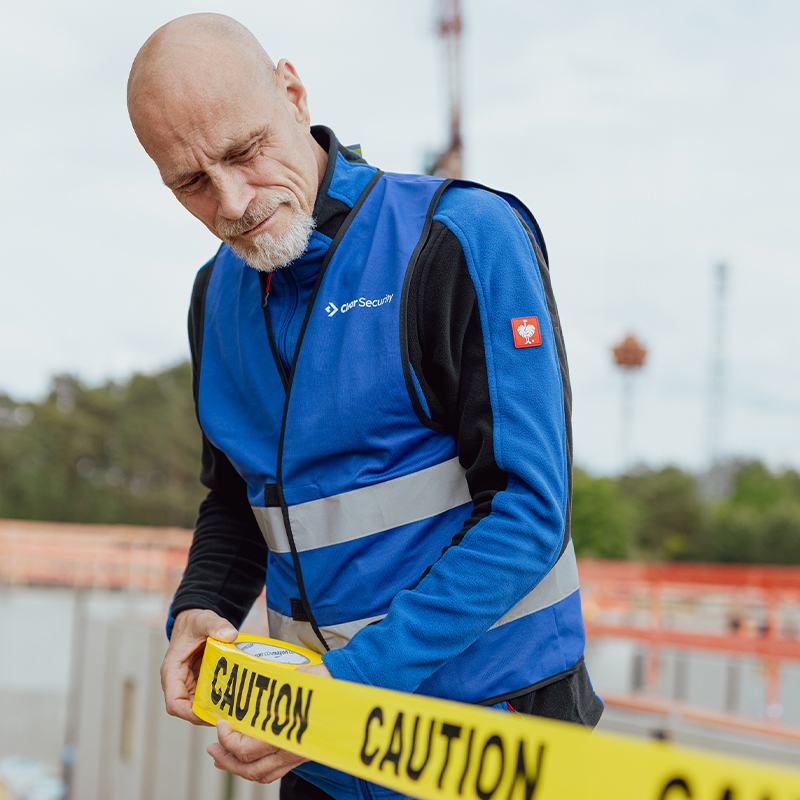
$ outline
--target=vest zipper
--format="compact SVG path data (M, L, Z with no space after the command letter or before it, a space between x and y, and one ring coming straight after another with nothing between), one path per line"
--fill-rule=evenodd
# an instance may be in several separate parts
M279 357L277 346L274 337L268 307L268 299L273 271L266 274L259 273L259 279L262 290L262 299L261 306L263 310L268 338L273 357L274 362L278 371L285 391L288 391L288 378L283 364L283 360Z
M323 259L306 311L290 367L288 378L284 378L285 373L281 359L277 357L277 353L266 308L265 315L273 353L280 368L286 392L278 448L277 475L277 484L283 519L290 547L300 598L312 629L326 652L331 649L321 632L310 606L303 579L299 556L293 534L287 505L283 490L283 456L287 419L293 374L296 368L303 340L325 272L341 241L364 202L383 174L382 170L377 170L342 224Z

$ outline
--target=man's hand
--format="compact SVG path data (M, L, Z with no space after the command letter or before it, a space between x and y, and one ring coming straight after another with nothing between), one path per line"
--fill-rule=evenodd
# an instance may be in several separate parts
M239 633L232 624L210 610L189 609L179 613L175 621L169 646L161 667L161 683L165 698L166 708L168 713L199 725L208 725L193 713L192 707L198 676L207 637L211 636L225 642L234 642Z
M217 768L259 783L271 783L308 759L294 754L252 737L237 732L223 719L217 722L218 741L208 746L207 751L212 757ZM324 677L331 677L325 665L312 665L305 667L301 667L296 670Z

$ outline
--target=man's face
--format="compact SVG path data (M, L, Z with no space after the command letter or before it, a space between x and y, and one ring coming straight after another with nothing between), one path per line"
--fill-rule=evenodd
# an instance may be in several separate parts
M285 265L303 252L314 224L311 218L319 181L318 165L308 139L309 123L304 91L290 63L280 62L275 75L275 89L255 81L215 81L220 86L184 87L148 107L142 142L159 169L164 182L191 213L256 268L266 270Z

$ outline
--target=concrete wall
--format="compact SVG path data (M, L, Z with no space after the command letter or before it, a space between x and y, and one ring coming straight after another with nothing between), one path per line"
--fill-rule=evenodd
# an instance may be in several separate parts
M73 596L69 589L33 592L25 588L0 585L0 724L0 757L10 755L28 757L53 766L60 763L64 737L71 643L71 627Z
M216 738L213 728L201 728L168 716L165 712L159 679L159 668L167 645L162 629L141 624L88 620L82 648L85 656L78 680L74 734L75 762L70 782L70 800L277 800L277 786L264 786L232 777L216 769L204 749Z
M213 729L198 728L165 714L158 672L167 645L163 625L169 598L146 592L0 585L0 745L0 756L20 756L41 762L53 776L63 771L71 788L71 800L261 800L277 797L277 789L235 779L215 769L204 748L214 739ZM247 618L247 631L265 633L266 616L259 607Z

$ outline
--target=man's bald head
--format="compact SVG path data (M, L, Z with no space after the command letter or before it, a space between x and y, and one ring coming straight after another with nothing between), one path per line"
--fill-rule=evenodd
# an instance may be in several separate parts
M164 25L153 33L139 51L132 65L128 83L128 106L132 124L143 145L148 149L143 136L148 111L155 105L162 107L173 98L202 98L219 91L227 93L236 92L244 82L250 88L256 86L268 92L274 91L275 65L253 34L236 20L221 14L203 13L180 17Z

